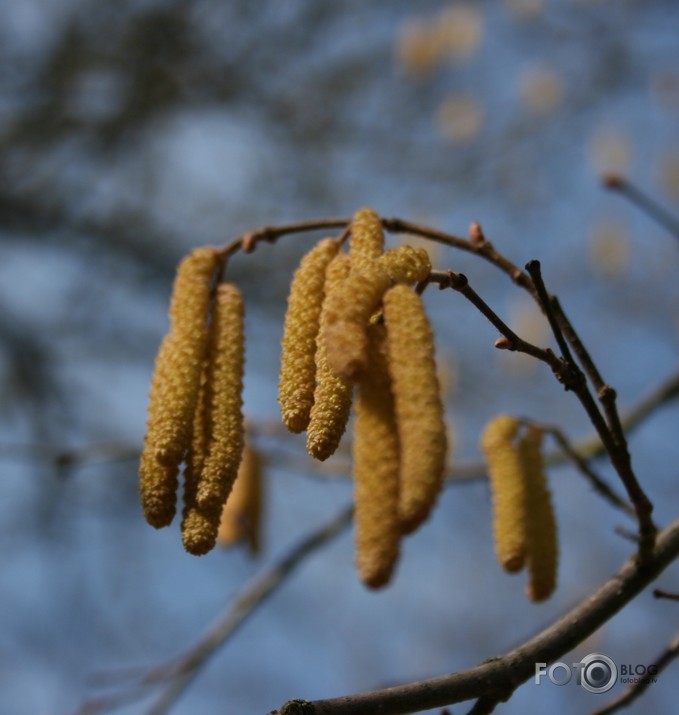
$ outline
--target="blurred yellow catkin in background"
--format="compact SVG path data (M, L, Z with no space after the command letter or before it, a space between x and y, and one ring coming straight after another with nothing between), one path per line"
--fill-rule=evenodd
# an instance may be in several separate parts
M553 592L556 586L558 552L556 524L545 472L541 449L542 441L542 432L538 427L530 426L519 444L520 457L523 463L525 477L527 485L528 547L528 559L529 581L527 588L527 594L531 600L540 601L547 599Z
M262 458L253 446L246 442L243 456L232 492L222 512L217 538L217 543L221 546L226 547L245 542L253 555L259 554L261 546L261 527L263 496Z

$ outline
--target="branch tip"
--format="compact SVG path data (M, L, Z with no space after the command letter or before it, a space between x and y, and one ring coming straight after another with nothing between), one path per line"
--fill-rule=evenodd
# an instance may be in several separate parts
M613 190L618 190L624 187L625 181L624 177L618 174L612 173L604 174L601 178L602 185L606 188Z

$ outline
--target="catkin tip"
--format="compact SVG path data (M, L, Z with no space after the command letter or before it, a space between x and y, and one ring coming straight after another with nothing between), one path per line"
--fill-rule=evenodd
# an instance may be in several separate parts
M384 250L384 233L379 215L371 208L362 208L355 213L351 224L350 253L352 265L352 272L360 271L369 266L381 256Z

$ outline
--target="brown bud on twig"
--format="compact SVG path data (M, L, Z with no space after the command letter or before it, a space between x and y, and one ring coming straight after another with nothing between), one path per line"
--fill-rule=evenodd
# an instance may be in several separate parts
M470 224L469 233L469 239L472 244L479 246L486 242L486 239L480 223L475 221Z

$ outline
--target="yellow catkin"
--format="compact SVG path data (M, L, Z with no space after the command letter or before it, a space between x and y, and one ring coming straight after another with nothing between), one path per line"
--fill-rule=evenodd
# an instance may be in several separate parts
M541 601L547 599L553 592L556 586L558 558L557 528L541 452L542 432L539 428L531 426L519 444L519 449L528 485L527 497L528 529L528 559L529 581L527 588L527 594L532 601Z
M380 257L384 250L384 234L381 222L377 213L369 208L362 208L355 213L351 224L350 251L352 272L362 271L366 265L370 265Z
M527 552L527 526L526 503L527 487L518 450L513 441L519 429L519 423L513 416L501 415L494 418L485 428L481 438L481 445L486 457L490 480L494 514L494 534L496 554L499 563L509 572L521 571L525 563Z
M320 241L303 259L291 283L284 329L279 387L279 399L284 423L289 430L296 433L304 431L308 425L315 387L315 354L320 315L324 294L324 284L326 268L338 251L339 245L333 238Z
M377 324L370 327L369 358L367 369L359 383L356 411L353 451L355 490L356 561L360 577L368 587L377 588L387 585L398 557L401 531L398 514L398 494L399 448L390 383L386 362L384 326Z
M211 341L210 369L208 376L210 438L209 449L200 478L196 498L197 505L204 510L218 509L218 515L232 488L241 459L244 443L244 422L242 412L242 398L244 354L243 302L238 288L231 284L222 284L218 288L214 310Z
M379 308L384 294L391 284L391 280L386 272L376 264L366 264L360 272L353 272L353 258L351 273L331 295L325 305L326 323L325 331L327 358L330 368L334 374L352 382L357 381L366 367L367 357L367 330L371 317Z
M346 428L351 406L352 392L352 384L344 378L336 376L329 367L326 354L327 303L332 301L332 297L349 274L350 268L350 260L347 254L342 253L337 255L329 265L326 273L325 296L317 340L316 363L316 384L310 418L307 430L307 449L310 455L322 462L334 453Z
M191 440L192 426L208 339L207 328L210 285L218 262L218 255L212 248L202 247L195 250L180 263L174 285L170 308L170 330L160 346L151 384L146 437L140 465L140 490L142 505L147 521L156 528L167 526L173 519L176 506L177 471Z
M434 355L433 333L420 296L405 284L398 284L386 292L384 299L384 315L387 331L387 349L389 373L391 377L401 454L400 477L399 514L404 533L411 533L428 517L442 486L446 461L447 441L444 413Z
M259 553L260 547L261 514L262 506L262 478L261 459L259 453L251 445L246 444L236 480L231 494L223 509L216 542L221 546L226 547L245 541L251 553L255 554Z
M200 393L193 424L193 432L191 444L185 460L183 497L184 507L181 528L182 538L186 551L195 555L205 554L213 548L216 537L216 520L215 509L207 513L198 508L196 501L197 489L207 453L209 442L208 393L206 383L207 379L208 365L203 374Z
M386 251L378 260L378 265L384 269L394 283L405 283L410 285L423 280L428 276L432 268L429 256L424 248L407 245L403 245Z

